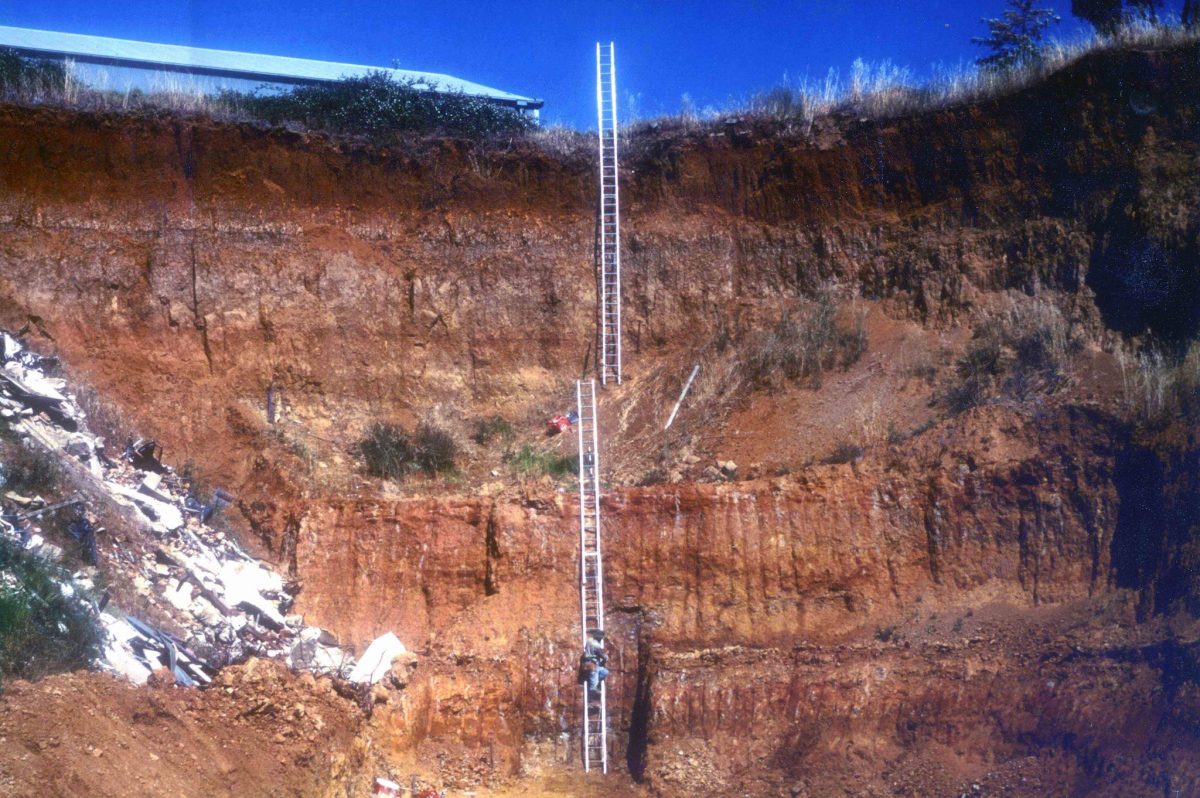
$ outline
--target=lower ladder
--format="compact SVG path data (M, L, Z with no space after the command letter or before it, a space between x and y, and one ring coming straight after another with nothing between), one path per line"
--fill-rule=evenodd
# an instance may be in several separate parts
M604 629L603 589L603 570L600 540L599 467L599 453L594 379L577 381L577 396L580 506L580 586L582 642L585 646L590 629ZM585 772L595 767L607 773L607 743L606 684L601 680L599 702L589 702L587 683L583 684L583 755Z

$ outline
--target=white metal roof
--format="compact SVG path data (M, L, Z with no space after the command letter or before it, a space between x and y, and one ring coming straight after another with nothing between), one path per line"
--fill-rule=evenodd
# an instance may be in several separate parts
M222 50L152 43L79 34L54 32L0 25L0 46L54 55L164 68L177 68L235 74L265 81L331 81L381 70L400 80L413 80L420 86L443 91L454 91L537 108L542 105L540 100L506 92L443 74Z

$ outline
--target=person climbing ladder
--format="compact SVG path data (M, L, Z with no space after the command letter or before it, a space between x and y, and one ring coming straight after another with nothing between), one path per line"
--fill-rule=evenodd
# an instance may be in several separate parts
M585 682L588 686L588 701L597 703L600 699L600 684L609 676L609 671L606 666L608 660L604 645L604 631L592 628L585 643L584 651L581 657L581 682Z

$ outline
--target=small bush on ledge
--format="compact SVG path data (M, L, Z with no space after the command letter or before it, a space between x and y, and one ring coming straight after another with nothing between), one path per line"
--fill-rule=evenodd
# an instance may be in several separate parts
M16 541L0 538L0 679L37 679L47 675L91 666L100 656L103 644L103 635L85 597L64 594L62 586L68 577L59 567L23 550Z
M525 474L547 475L554 477L562 477L572 475L578 472L579 464L577 456L573 455L567 456L559 455L553 452L540 451L526 443L519 451L507 453L504 458L505 462L513 467L519 472Z
M311 128L343 133L378 134L398 132L441 133L471 137L508 136L526 133L535 127L534 122L515 109L499 106L482 98L455 92L434 92L414 81L396 80L383 70L358 77L349 77L325 84L299 87L284 93L224 91L219 99L224 105L273 124L297 122Z
M387 479L401 479L420 470L430 477L454 472L459 450L452 436L446 431L430 423L421 423L412 435L399 425L378 422L372 425L365 438L358 443L356 448L371 475Z

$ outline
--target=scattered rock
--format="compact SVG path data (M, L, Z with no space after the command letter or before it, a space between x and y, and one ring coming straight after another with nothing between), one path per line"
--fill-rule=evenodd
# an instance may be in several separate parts
M176 681L174 674L168 669L164 667L153 669L148 678L146 684L151 687L159 688L175 687Z

